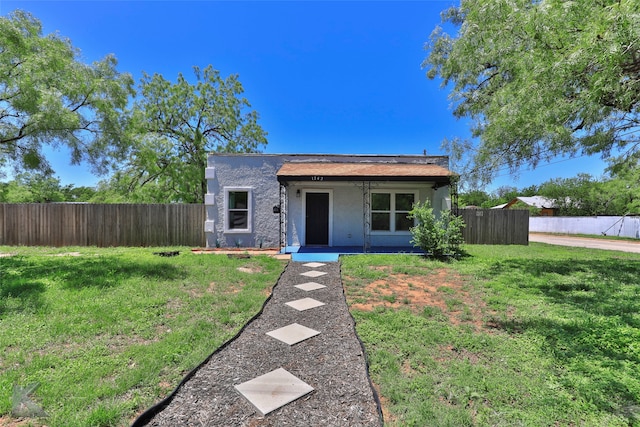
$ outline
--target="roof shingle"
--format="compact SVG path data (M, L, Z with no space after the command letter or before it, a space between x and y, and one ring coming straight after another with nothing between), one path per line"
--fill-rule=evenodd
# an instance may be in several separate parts
M431 164L409 163L383 163L363 162L359 163L325 162L286 162L277 173L278 179L286 181L291 179L312 176L320 176L330 178L349 178L360 179L364 178L395 179L418 179L423 180L431 178L448 178L454 174L442 166Z

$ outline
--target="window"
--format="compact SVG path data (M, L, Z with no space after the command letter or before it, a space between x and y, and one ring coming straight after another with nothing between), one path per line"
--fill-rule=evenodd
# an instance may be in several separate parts
M385 193L372 193L371 198L371 226L373 231L390 231L391 205L391 194Z
M410 227L414 225L413 219L408 218L409 213L413 207L415 196L411 193L395 193L395 231L409 231Z
M250 189L244 188L225 188L225 232L251 232L251 193Z
M408 218L409 212L417 198L415 193L390 191L392 192L373 192L371 195L371 230L383 232L408 232L413 225L415 220Z

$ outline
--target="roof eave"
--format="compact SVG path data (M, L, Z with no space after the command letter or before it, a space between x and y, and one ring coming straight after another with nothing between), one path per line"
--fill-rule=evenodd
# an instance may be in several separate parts
M326 176L322 176L320 180L317 176L301 175L279 175L277 178L279 182L304 181L318 182L321 181L330 181L334 182L345 181L387 181L400 182L404 181L427 182L433 182L450 184L451 176Z

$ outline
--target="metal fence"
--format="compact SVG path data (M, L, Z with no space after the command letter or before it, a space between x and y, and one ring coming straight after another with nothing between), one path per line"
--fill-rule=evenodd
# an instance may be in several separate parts
M198 247L206 245L203 227L205 219L205 207L201 204L95 204L73 203L53 203L49 204L0 204L0 245L46 246L96 246L100 247L119 246L191 246Z
M528 245L529 223L529 210L475 209L461 209L458 211L467 226L463 230L464 243L474 244L521 245Z

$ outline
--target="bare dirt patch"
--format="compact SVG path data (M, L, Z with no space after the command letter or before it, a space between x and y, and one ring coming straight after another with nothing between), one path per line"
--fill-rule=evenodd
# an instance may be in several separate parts
M76 257L82 256L83 255L79 252L64 252L66 253L61 253L52 255L52 256L59 257L63 257L67 256Z
M376 307L399 308L406 308L416 313L422 313L426 307L435 307L455 325L464 324L470 324L477 328L482 328L484 324L483 317L486 309L486 305L479 294L475 292L466 278L453 271L443 268L420 274L395 274L389 273L386 278L373 281L354 293L347 293L347 300L351 309L366 311L373 311ZM388 267L376 267L376 270L388 271Z
M0 416L0 427L24 427L28 426L33 425L33 419L18 418L14 418L7 416Z
M381 392L380 388L378 384L372 382L371 384L375 390L380 402L381 409L385 423L392 423L396 420L394 416L390 413L388 409L390 405L389 403L389 399L383 396Z
M474 365L478 364L480 360L480 355L463 348L459 348L449 345L439 346L439 351L438 354L442 355L435 359L438 363L445 363L452 360L465 360Z
M192 298L197 299L203 297L208 294L211 295L235 295L242 291L245 283L241 281L240 282L224 285L211 281L206 289L198 288L189 288L184 290ZM245 270L240 271L250 274L262 273L263 269L260 267L249 267ZM269 287L262 290L261 294L267 297L271 294L272 288ZM221 289L222 285L226 287Z
M261 273L264 271L263 270L260 266L256 265L245 265L247 266L239 267L238 266L237 271L249 274L256 274Z

